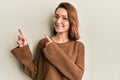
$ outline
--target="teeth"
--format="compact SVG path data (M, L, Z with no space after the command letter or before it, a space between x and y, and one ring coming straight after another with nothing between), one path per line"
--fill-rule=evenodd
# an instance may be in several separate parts
M55 26L58 27L63 27L61 26Z
M61 25L57 25L55 26L62 27Z

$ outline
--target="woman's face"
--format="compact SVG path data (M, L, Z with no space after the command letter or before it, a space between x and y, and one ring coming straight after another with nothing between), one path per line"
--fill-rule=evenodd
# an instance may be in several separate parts
M55 13L53 19L54 27L56 32L58 33L62 33L67 32L68 34L69 28L69 22L67 10L63 8L58 8Z

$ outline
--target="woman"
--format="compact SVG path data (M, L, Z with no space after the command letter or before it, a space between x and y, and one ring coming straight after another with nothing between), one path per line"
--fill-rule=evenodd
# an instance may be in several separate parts
M78 18L76 9L69 3L67 2L62 2L64 3L60 3L56 9L53 17L54 29L54 36L50 37L50 39L47 35L46 38L40 40L38 44L35 56L33 60L32 59L32 55L27 42L21 30L19 30L18 40L17 41L18 47L14 49L11 50L12 54L24 65L24 71L28 76L37 78L37 80L81 80L84 72L84 46L82 42L78 41L79 37L78 28Z

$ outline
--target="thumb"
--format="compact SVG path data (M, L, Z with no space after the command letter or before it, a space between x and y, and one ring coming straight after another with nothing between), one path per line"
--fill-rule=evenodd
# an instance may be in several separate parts
M49 42L53 42L46 34L45 36L48 40Z

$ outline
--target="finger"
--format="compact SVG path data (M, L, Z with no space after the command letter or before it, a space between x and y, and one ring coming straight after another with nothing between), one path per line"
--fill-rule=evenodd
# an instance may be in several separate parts
M18 38L17 43L19 45L27 45L28 44L26 40L23 38L24 39L19 38L21 39Z
M45 36L48 40L48 41L52 42L52 41L46 34Z
M19 35L18 35L20 39L25 39L25 35L24 37L23 33L21 29L18 29Z
M22 35L18 35L18 40L20 40L24 41L25 39Z
M22 47L23 45L22 41L18 40L17 43L19 47Z
M20 29L18 29L19 34L23 36L24 36L22 30Z

